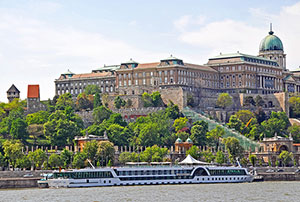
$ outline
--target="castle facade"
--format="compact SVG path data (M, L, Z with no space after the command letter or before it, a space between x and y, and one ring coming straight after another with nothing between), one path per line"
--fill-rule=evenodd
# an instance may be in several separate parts
M286 98L278 98L278 94L285 96L284 92L296 93L300 93L300 69L295 71L289 71L286 67L286 55L284 51L282 42L271 29L268 34L261 42L259 48L259 53L257 56L240 53L227 54L223 54L210 58L206 64L202 65L189 63L172 56L153 63L139 63L131 59L119 65L107 66L94 70L90 73L82 74L75 74L69 71L61 75L55 82L55 89L57 96L68 92L75 96L81 93L87 85L93 84L99 86L102 93L108 93L112 98L117 95L133 101L133 107L137 108L141 107L141 95L146 92L160 91L163 99L166 101L171 100L182 108L187 105L187 98L191 96L198 107L205 109L215 106L215 101L219 93L225 92L229 93L235 98L240 101L235 103L234 108L238 108L243 103L239 103L246 95L260 95L267 99L282 99L276 103L273 101L266 102L266 107L277 107L283 110L282 101Z

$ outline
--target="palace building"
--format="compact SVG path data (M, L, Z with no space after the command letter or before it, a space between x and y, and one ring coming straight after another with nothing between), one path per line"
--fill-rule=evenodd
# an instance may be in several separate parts
M273 100L268 107L277 107L286 110L280 104L286 95L284 92L289 92L293 93L300 92L300 69L295 71L289 71L286 67L286 55L284 52L282 41L274 33L271 28L268 34L261 42L259 46L259 53L257 56L240 53L226 54L222 54L208 59L208 63L202 65L189 63L173 56L150 63L139 63L131 59L127 62L112 66L106 66L85 74L75 74L69 71L61 75L55 82L56 95L60 95L68 92L75 96L82 92L87 85L93 84L99 86L101 92L106 93L113 97L118 95L133 101L133 108L137 108L141 107L141 95L146 92L160 91L163 99L167 102L171 100L182 108L187 105L188 96L193 97L195 103L201 108L214 107L216 99L219 93L225 92L229 93L240 101L244 95L248 95L255 96L260 95L267 99L273 99L281 100L276 104ZM234 108L237 108L243 104L236 102Z

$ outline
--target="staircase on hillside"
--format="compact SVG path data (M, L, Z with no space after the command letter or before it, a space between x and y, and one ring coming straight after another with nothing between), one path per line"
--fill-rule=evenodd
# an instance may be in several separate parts
M208 115L207 115L203 112L198 113L187 107L183 109L182 112L184 115L185 116L193 121L198 121L202 120L207 122L209 130L210 130L214 129L217 125L221 126L224 129L225 133L224 138L229 137L233 137L237 138L240 142L241 146L246 150L251 151L255 151L255 148L259 148L260 144L258 142L251 140L238 132L232 129L227 127L227 126L216 121L208 118Z

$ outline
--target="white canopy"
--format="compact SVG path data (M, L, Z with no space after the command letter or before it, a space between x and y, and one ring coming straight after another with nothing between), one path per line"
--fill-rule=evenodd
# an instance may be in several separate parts
M189 154L188 155L183 161L179 162L179 164L189 164L187 165L196 164L209 165L210 163L199 161L195 159Z

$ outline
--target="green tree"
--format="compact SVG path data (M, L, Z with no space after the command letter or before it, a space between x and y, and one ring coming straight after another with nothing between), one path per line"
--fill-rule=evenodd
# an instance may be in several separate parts
M61 112L63 111L58 110L49 117L49 121L44 124L44 133L47 139L51 141L51 145L60 146L64 146L68 144L72 144L72 140L73 140L75 136L80 134L80 130L82 126L79 126L76 117L72 118L72 115ZM69 119L73 119L73 121L71 120Z
M258 120L256 121L260 124L267 119L267 117L265 113L262 109L261 107L258 107L254 114L256 119Z
M286 134L287 130L287 129L290 125L289 120L285 112L275 112L273 111L269 119L261 123L262 127L263 126L265 134L268 136L266 137L272 137L277 133L278 135L282 135Z
M130 134L128 128L125 128L117 124L111 124L108 128L107 130L109 139L114 143L114 145L120 146L127 145L128 145L128 140L130 136Z
M110 160L113 164L115 151L114 149L114 145L110 142L106 141L101 141L103 142L99 142L98 148L97 155L99 159L101 166L107 165Z
M50 155L48 162L51 168L54 168L63 166L63 162L61 158L58 154L54 154L54 153Z
M96 140L93 140L89 142L86 142L84 146L83 151L86 155L87 159L89 159L93 164L94 166L95 164L97 159L98 143Z
M181 115L178 105L175 105L171 100L169 104L168 103L166 110L165 108L165 112L166 116L174 120L180 117Z
M207 132L206 136L209 141L216 146L216 150L218 148L219 144L219 142L220 138L224 136L225 135L225 131L224 130L221 126L217 125L216 128L208 132Z
M85 166L85 162L87 158L86 154L83 152L77 152L74 156L73 163L72 161L72 166L75 168L84 168Z
M216 104L218 106L224 109L227 107L230 107L228 106L232 105L233 101L232 103L232 97L227 93L222 93L220 94L219 94Z
M62 161L62 164L64 168L68 168L71 164L72 163L72 159L73 153L65 149L61 152L60 157Z
M219 150L216 154L216 162L219 164L224 164L226 161L226 157L223 152Z
M23 155L21 156L23 157L18 158L16 163L16 167L25 169L30 169L31 167L31 162L28 157L29 156Z
M25 142L27 137L28 137L28 134L26 128L27 130L27 125L26 121L20 118L17 118L17 119L13 121L11 127L10 131L10 135L11 135L13 139L19 139L23 142Z
M0 123L0 134L4 135L8 135L10 133L12 122L19 118L22 119L24 119L24 110L21 108L12 108L14 109L10 111L8 116L2 119L2 121ZM11 104L10 102L9 104Z
M168 149L166 148L161 148L156 145L151 146L153 147L148 147L142 152L140 156L141 160L141 161L150 162L159 162L163 161L164 156L168 153Z
M209 163L213 162L215 158L215 157L212 153L211 151L204 151L202 152L201 153L201 154L204 160L205 161Z
M237 131L241 132L243 124L241 120L236 116L238 115L232 115L230 118L228 123L226 124L230 127L228 128L232 128L236 130Z
M45 161L47 160L47 155L43 150L39 149L38 149L33 152L31 150L28 154L28 157L30 161L31 161L35 168L40 169Z
M87 95L95 95L100 93L100 90L98 86L96 85L87 85L84 89L84 93Z
M252 127L251 128L251 129L248 135L245 136L249 138L252 140L259 140L263 138L263 134L262 127L260 125L256 125Z
M163 107L164 105L163 101L161 97L161 94L157 91L156 91L151 94L152 102L154 107Z
M122 152L119 157L119 161L121 164L125 164L127 162L131 162L132 160L132 156L130 152Z
M96 108L101 106L102 104L101 98L99 93L96 93L94 97L93 109L94 108Z
M2 168L7 166L7 162L5 157L0 151L0 167L2 167Z
M28 134L30 138L34 139L34 145L38 144L37 143L37 140L38 138L43 136L44 132L44 128L42 124L32 124L28 126L27 129Z
M68 108L68 106L73 108L74 110L75 105L73 99L72 100L72 95L70 93L66 93L60 96L59 97L57 100L55 108L57 110L64 110L67 106Z
M142 100L144 104L144 107L153 107L154 106L152 100L151 95L146 92L145 91L142 95Z
M186 155L190 155L194 158L196 159L200 159L201 155L200 149L196 146L194 145L186 151Z
M300 126L299 126L295 124L294 124L288 128L288 134L289 132L292 136L295 143L300 143Z
M247 167L247 166L249 162L247 158L243 157L242 157L240 161L242 166L243 167Z
M174 122L173 127L174 127L176 132L177 132L183 128L187 126L188 119L185 117L181 117L177 118Z
M300 97L298 96L294 96L289 99L290 110L291 114L290 112L291 117L299 118L300 116Z
M28 125L35 124L43 124L47 122L50 115L48 111L40 111L35 113L29 114L26 116L26 121Z
M225 149L226 149L229 155L229 159L230 159L232 163L234 163L237 157L242 158L244 150L240 143L238 139L234 137L228 137L223 139L223 144L225 145Z
M239 111L235 113L237 114L235 114L239 120L240 120L245 124L246 124L251 120L249 119L254 118L254 115L251 111L247 110L239 110Z
M115 97L114 101L114 105L117 109L121 109L120 108L125 106L126 105L126 101L124 101L120 96L116 96L118 97Z
M145 123L140 126L139 136L138 134L139 145L146 146L151 146L157 144L161 145L160 144L161 142L160 140L158 127L159 127L157 123Z
M112 124L117 124L124 127L127 126L127 122L123 120L122 115L118 113L115 113L111 114L109 118L106 122L107 127L108 127Z
M282 162L284 167L288 165L289 165L289 164L292 160L293 159L293 155L292 152L284 151L282 151L279 156L279 158L280 158Z
M99 107L95 109L94 108L93 115L94 121L98 124L103 122L105 119L109 119L109 118L112 113L112 111L108 109L108 108L104 106L101 106Z
M208 123L204 121L203 121L198 125L194 125L191 129L191 135L190 137L194 143L194 144L202 146L206 145L207 140L206 138L206 134L208 131Z
M6 140L3 144L2 149L3 147L4 155L7 159L9 163L13 168L13 169L15 168L17 164L17 160L21 158L22 158L22 147L23 147L22 143L18 140Z
M88 95L84 93L80 93L77 97L76 102L76 109L80 110L84 110L93 109L93 101L94 103L93 97L92 95Z
M151 95L146 92L142 94L142 98L144 105L144 107L163 107L164 105L163 101L161 97L161 94L157 91L156 91L151 94Z
M250 154L248 158L249 158L249 160L253 167L255 167L257 159L257 156L253 154Z

